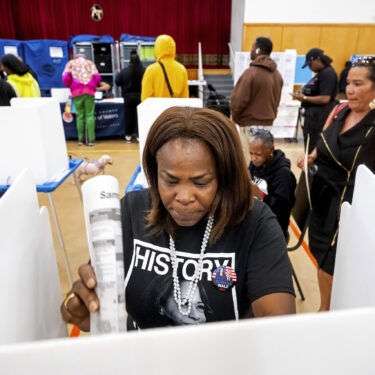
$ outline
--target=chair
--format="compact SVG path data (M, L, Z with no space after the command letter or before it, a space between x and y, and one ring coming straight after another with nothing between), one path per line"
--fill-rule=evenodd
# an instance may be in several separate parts
M296 189L296 194L295 192L296 200L294 206L291 212L291 216L292 216L297 226L300 231L300 236L298 242L294 245L287 248L288 252L297 250L301 246L311 218L312 208L306 183L305 171L302 171ZM292 275L296 283L298 291L303 301L305 298L300 284L296 274L292 265ZM311 186L311 179L309 176L309 186Z

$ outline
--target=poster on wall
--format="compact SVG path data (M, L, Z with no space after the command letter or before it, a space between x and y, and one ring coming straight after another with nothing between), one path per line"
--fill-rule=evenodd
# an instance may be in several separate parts
M250 52L235 52L235 58L234 71L233 76L234 84L235 86L237 82L240 77L243 73L249 66L251 61Z

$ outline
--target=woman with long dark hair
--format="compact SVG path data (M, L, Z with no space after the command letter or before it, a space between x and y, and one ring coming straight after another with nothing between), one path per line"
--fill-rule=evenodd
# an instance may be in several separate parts
M21 59L11 54L7 54L2 57L0 62L3 66L3 69L7 75L7 82L11 85L15 92L18 97L40 97L40 91L38 83L35 79L30 72L30 67L24 63Z
M132 50L130 56L130 62L128 66L120 71L115 80L117 86L121 87L121 94L124 99L125 119L125 138L127 143L131 143L133 137L138 138L138 129L137 106L141 100L141 83L144 72L144 68L136 51L137 50Z

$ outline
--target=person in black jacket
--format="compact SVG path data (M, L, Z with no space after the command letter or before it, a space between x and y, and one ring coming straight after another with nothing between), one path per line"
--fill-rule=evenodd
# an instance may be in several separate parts
M253 184L254 195L263 200L271 209L276 216L287 242L289 238L288 229L291 210L295 202L295 197L296 179L290 168L291 164L289 159L286 158L283 151L274 148L274 142L272 134L267 130L259 128L250 128L250 134L249 149L251 160L249 168Z
M130 61L128 66L120 71L115 80L117 86L121 87L121 94L124 99L125 119L125 138L127 143L131 143L133 137L139 138L138 137L137 105L141 102L141 83L144 72L144 68L135 49L131 50Z

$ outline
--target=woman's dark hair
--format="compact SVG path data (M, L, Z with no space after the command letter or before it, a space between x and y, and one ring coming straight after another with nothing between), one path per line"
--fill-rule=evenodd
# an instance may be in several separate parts
M269 130L266 130L261 128L251 127L250 130L250 140L261 140L266 148L267 148L271 149L274 145L274 138L272 134Z
M134 49L132 49L130 55L130 59L129 66L133 75L138 76L135 78L138 78L140 80L142 77L144 72L144 68L138 55L136 50Z
M273 44L270 38L264 37L257 37L255 41L255 47L260 49L261 54L268 55L270 55L272 51L273 47Z
M359 58L355 59L352 65L352 68L357 67L366 67L368 70L367 78L372 82L373 86L374 89L375 87L375 56L364 56Z
M5 54L1 59L1 64L5 67L9 69L12 73L21 76L29 72L30 68L22 61L18 58L12 54Z
M215 160L218 183L218 189L209 214L215 214L215 221L211 233L210 242L216 241L222 234L227 225L236 225L243 220L252 206L252 194L250 177L244 157L238 133L233 122L219 112L213 110L187 107L172 107L163 112L156 120L149 131L143 154L143 169L148 180L152 199L152 207L147 217L149 226L153 228L153 233L161 233L164 229L173 236L176 231L176 224L165 208L161 200L158 188L158 168L156 155L158 150L166 143L175 139L194 139L202 141L209 147Z

